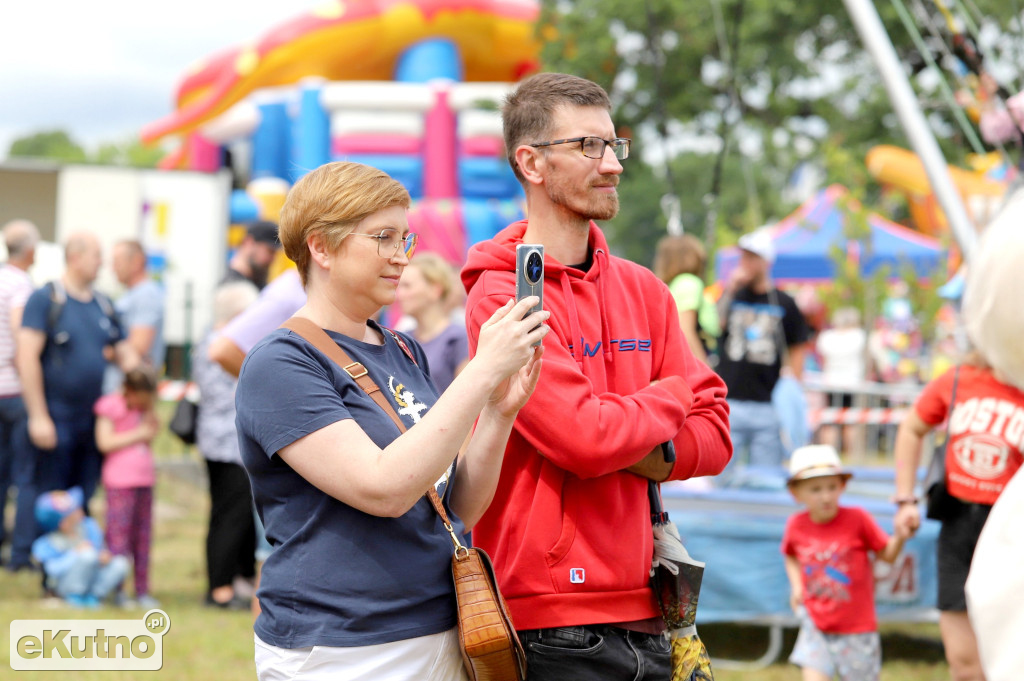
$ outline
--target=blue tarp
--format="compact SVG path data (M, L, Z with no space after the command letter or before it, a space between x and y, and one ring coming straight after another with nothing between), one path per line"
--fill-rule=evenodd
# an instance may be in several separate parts
M869 275L883 265L890 265L895 275L904 263L912 265L920 277L938 272L943 277L947 255L937 240L909 229L873 213L869 214L868 221L871 235L862 250L860 242L848 240L843 230L848 216L842 205L848 196L848 191L840 185L832 185L818 194L772 228L773 242L777 253L771 276L777 281L812 281L831 280L835 278L834 247L839 246L850 260L858 263L862 274ZM726 279L738 261L739 251L734 247L720 250L716 259L718 280Z
M748 475L727 488L695 489L682 482L661 485L665 508L678 528L691 557L706 563L697 614L697 622L797 623L789 604L789 585L780 546L787 518L800 509L786 489L783 470L747 469ZM915 621L934 619L937 587L936 544L940 524L926 519L893 565L879 561L876 565L876 606L879 619L891 621ZM894 506L888 499L894 489L893 472L854 468L854 476L841 500L842 505L859 506L870 512L883 529L891 534Z

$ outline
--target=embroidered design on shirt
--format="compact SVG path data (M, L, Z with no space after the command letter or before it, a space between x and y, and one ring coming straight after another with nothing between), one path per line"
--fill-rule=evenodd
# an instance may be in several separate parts
M454 461L434 484L435 490L439 496L443 496L448 482L453 471L454 465Z
M426 404L417 401L415 396L411 390L406 389L403 383L396 383L394 376L389 376L388 383L389 389L396 403L399 407L398 414L412 418L414 424L419 422L423 413L429 408Z
M570 583L577 584L581 584L585 582L585 568L571 568L569 571L569 579Z

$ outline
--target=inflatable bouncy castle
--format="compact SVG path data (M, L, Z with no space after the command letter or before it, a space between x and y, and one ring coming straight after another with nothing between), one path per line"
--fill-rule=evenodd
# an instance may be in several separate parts
M217 54L191 69L178 88L175 111L142 130L143 141L153 143L174 135L182 144L161 163L162 167L212 171L228 166L246 183L231 196L231 222L238 224L258 217L275 219L290 185L308 171L333 160L350 160L376 166L404 183L414 200L409 225L421 235L421 248L439 253L453 263L462 263L466 249L522 216L521 188L505 161L498 107L514 82L537 69L539 48L533 29L540 9L536 0L337 0L270 30L255 43Z

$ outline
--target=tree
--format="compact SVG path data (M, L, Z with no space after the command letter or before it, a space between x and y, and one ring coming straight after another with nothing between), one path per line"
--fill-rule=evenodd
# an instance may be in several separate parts
M655 200L660 192L680 196L691 228L705 234L709 246L734 242L736 234L788 213L795 205L784 200L784 190L794 169L807 161L825 168L824 155L841 147L851 160L843 170L830 166L828 181L841 181L870 207L879 199L879 191L869 183L862 158L876 144L907 144L873 63L865 53L841 0L800 3L784 0L710 0L705 4L674 0L543 0L539 32L545 44L541 58L547 70L570 72L598 82L612 94L614 119L622 127L636 132L635 153L653 166L655 173L638 172L634 159L619 185L623 196ZM625 252L653 246L635 244L638 216L649 216L664 225L656 209L632 207L625 200L620 218L607 224L610 241ZM940 106L927 111L944 150L951 162L962 162L967 150L950 111ZM922 61L891 5L878 5L897 51L908 66ZM1001 31L1012 15L1011 7L993 0L977 0L989 27ZM936 81L920 77L914 80L925 101L939 101Z
M165 154L165 150L158 146L144 146L137 137L131 137L121 142L110 142L101 144L91 159L95 164L124 166L142 168L155 168Z
M86 161L86 151L63 130L53 130L40 132L16 139L12 142L7 156L14 158L42 158L66 162L78 163Z
M101 143L95 152L89 153L64 130L55 130L35 133L13 140L7 156L14 158L40 158L69 163L90 163L100 165L112 165L143 168L154 168L166 152L159 147L145 147L138 138L130 137L122 141Z

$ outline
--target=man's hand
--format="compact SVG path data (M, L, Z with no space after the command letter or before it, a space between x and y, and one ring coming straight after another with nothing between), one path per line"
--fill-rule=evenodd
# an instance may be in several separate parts
M670 475L676 462L666 462L662 445L658 445L642 459L625 470L640 476L647 478L656 482L661 482L667 479Z
M30 440L35 447L42 450L53 450L57 445L57 435L54 423L49 416L41 416L28 419L28 431Z

